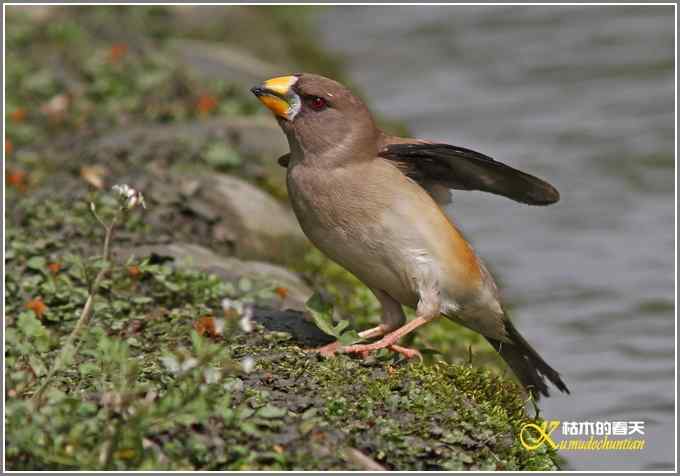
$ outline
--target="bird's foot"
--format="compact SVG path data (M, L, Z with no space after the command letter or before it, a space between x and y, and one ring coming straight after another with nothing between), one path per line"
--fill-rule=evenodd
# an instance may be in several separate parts
M333 356L333 355L340 350L340 342L336 341L318 348L311 350L320 354L323 356L328 357Z
M407 360L416 357L422 362L423 360L422 354L416 349L404 347L397 345L391 345L389 349L404 356Z
M385 348L390 348L394 346L398 340L398 338L388 334L388 335L377 341L372 343L366 344L356 344L344 347L338 349L339 352L348 353L358 353L365 354Z
M374 343L368 344L357 344L345 347L340 347L337 351L347 353L358 353L365 357L371 352L385 348L402 355L406 358L409 359L417 357L422 361L422 356L418 350L401 346L396 344L397 338L388 335L384 338Z
M402 355L409 360L417 356L422 362L423 359L421 354L418 350L401 346L394 344L385 344L380 341L372 344L360 344L343 347L337 341L313 350L314 351L326 357L330 357L337 353L357 353L366 358L370 352L385 348Z

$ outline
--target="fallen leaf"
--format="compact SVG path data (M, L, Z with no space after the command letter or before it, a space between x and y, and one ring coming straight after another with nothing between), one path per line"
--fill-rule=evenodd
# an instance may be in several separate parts
M8 155L12 153L13 151L13 144L11 140L7 139L5 139L5 154Z
M280 445L277 444L273 445L273 448L276 453L281 454L284 452L284 448Z
M127 54L128 50L128 45L124 43L116 43L111 46L109 52L109 58L112 63L117 63Z
M14 169L6 170L6 182L7 184L16 188L20 191L26 191L27 187L27 180L28 174L23 171Z
M17 108L10 113L10 119L15 122L22 122L26 119L27 115L27 112L25 108Z
M127 325L124 329L121 334L124 337L128 337L137 334L141 333L145 326L145 322L140 319L132 319Z
M273 419L280 418L286 415L288 411L286 408L278 407L274 405L270 404L266 404L266 405L258 409L256 413L257 417L268 419Z
M51 120L58 121L62 119L65 113L68 109L70 102L68 95L62 93L56 95L42 105L40 109L42 113L48 116Z
M47 266L50 271L54 274L58 274L62 267L62 266L60 263L56 262L52 262L47 265Z
M205 115L211 113L217 107L218 103L217 99L213 96L208 94L203 94L199 96L196 104L196 108L199 113Z
M279 287L275 288L275 290L276 294L282 299L286 299L286 298L288 294L288 289L284 287Z
M128 276L132 278L137 278L142 274L140 268L136 265L132 265L127 267Z
M114 458L124 460L130 460L136 457L136 452L134 449L130 448L127 448L116 451L114 454Z
M200 336L206 335L209 337L215 337L219 335L216 330L215 321L212 316L203 316L197 320L194 324L194 328Z
M167 317L170 313L169 309L162 307L157 307L159 308L154 308L149 312L145 315L145 319L153 321L161 320Z
M98 165L92 166L82 166L80 170L80 174L83 179L88 183L98 189L102 189L104 186L104 178L107 174L107 169L102 166Z
M43 301L41 296L37 298L33 299L28 302L25 307L30 310L34 312L39 319L41 319L48 308Z

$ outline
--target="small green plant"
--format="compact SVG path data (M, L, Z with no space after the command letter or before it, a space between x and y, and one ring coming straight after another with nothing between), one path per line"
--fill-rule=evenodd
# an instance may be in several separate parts
M319 293L315 293L306 303L306 307L310 312L317 327L325 333L334 337L339 341L341 345L351 345L363 340L355 330L351 329L347 329L349 325L349 321L345 320L341 320L336 324L333 323L333 305L323 300Z
M105 235L101 260L98 264L99 271L89 287L89 294L75 326L42 384L33 396L33 401L38 402L54 376L65 365L72 361L77 348L77 343L83 329L88 323L92 314L95 298L103 281L110 271L112 266L111 257L111 246L114 232L116 227L129 211L139 206L145 208L145 201L142 194L126 185L116 185L112 189L117 199L117 206L113 216L109 222L105 222L97 212L95 204L91 201L90 208L92 213L105 231Z

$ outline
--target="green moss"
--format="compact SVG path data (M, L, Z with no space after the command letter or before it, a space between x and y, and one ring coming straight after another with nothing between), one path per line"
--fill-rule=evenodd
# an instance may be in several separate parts
M386 352L374 360L362 361L343 356L328 360L303 352L286 334L257 331L251 334L238 333L235 319L227 319L222 334L211 340L199 336L193 329L201 315L222 316L221 298L243 296L251 286L233 287L206 273L137 261L138 273L131 277L126 266L116 268L95 305L95 315L79 349L47 393L48 405L34 407L28 399L45 375L87 294L87 278L97 261L62 260L65 265L55 277L46 268L45 252L57 244L49 239L36 244L19 240L16 228L8 226L10 249L7 312L7 402L8 465L13 469L356 469L347 448L356 448L390 469L510 469L553 466L554 454L535 456L518 447L516 436L520 424L526 420L518 387L482 369L439 362L432 365L402 363ZM49 308L41 320L23 306L22 296L41 295ZM239 363L248 357L255 358L256 371L244 374Z
M380 308L378 301L368 288L349 272L324 256L316 249L311 249L300 263L297 269L310 280L314 287L327 294L343 318L350 319L354 328L360 330L379 324ZM432 355L438 355L451 362L468 363L471 359L475 364L488 366L503 374L509 373L506 365L484 338L479 334L442 317L418 330L418 332L406 337L407 344L426 350L425 354L427 361L433 361ZM413 317L414 311L410 309L406 309L407 316Z

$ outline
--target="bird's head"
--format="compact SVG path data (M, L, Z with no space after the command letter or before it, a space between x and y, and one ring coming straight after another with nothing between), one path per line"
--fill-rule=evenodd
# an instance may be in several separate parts
M346 87L335 81L315 74L304 73L270 79L250 89L265 106L273 112L289 141L292 150L299 149L306 154L318 155L337 147L364 150L369 146L368 152L373 152L377 131L371 115L365 104Z

